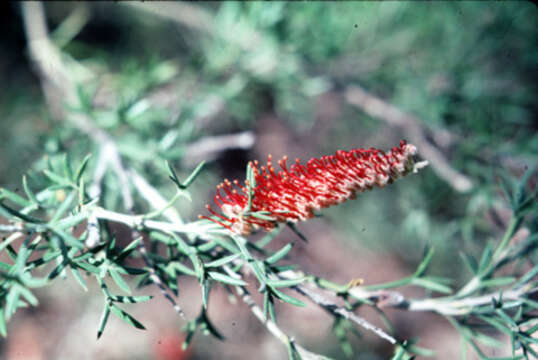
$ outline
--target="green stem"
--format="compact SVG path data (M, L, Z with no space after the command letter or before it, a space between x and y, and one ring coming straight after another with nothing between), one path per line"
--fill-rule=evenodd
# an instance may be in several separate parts
M143 216L143 219L151 219L159 216L162 214L169 208L173 205L175 201L177 201L182 194L182 192L181 191L177 191L173 198L165 205L162 209L151 212Z
M381 284L376 284L372 285L362 286L363 289L368 290L378 290L392 288L408 285L412 282L413 277L407 277L402 279L394 281Z
M504 234L502 239L494 253L489 264L482 272L475 275L456 295L456 297L460 297L465 296L473 292L478 289L483 279L484 279L491 275L491 273L495 271L497 265L501 259L505 254L503 254L510 240L522 222L522 218L518 216L512 216L509 224Z
M318 277L314 277L312 280L313 282L322 288L327 289L333 291L337 293L342 293L346 292L350 288L346 285L343 285L335 283L326 279Z
M502 253L505 249L508 244L509 241L512 237L520 225L523 219L519 216L515 217L512 217L509 224L507 229L499 245L495 251L492 258L494 260L498 260Z

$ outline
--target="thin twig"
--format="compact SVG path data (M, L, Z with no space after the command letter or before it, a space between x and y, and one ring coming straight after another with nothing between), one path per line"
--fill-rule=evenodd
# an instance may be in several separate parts
M101 196L102 186L102 181L106 173L108 166L108 162L106 159L106 153L101 149L98 157L96 161L96 167L93 175L93 179L88 189L88 193L91 198L98 198Z
M471 314L476 307L492 304L492 299L498 300L502 297L503 302L510 301L521 301L525 296L529 296L538 292L538 288L529 286L524 286L517 289L498 291L483 295L474 297L468 297L459 299L452 297L447 297L428 299L408 299L398 291L381 290L372 293L364 290L359 287L349 289L348 293L354 298L360 300L372 300L377 306L385 308L391 307L411 311L418 311L422 312L429 311L448 316L461 316ZM390 301L383 301L386 299L393 299Z
M168 202L160 193L139 174L135 170L131 168L128 173L135 188L138 192L150 205L154 210L159 210L164 208L167 206ZM173 223L183 224L183 221L177 210L172 207L169 207L161 214Z
M122 4L130 6L176 22L189 27L206 32L210 32L213 27L213 17L206 11L202 8L193 4L173 2L122 2Z
M202 222L198 221L185 224L151 220L144 220L142 215L133 215L125 214L103 209L104 208L95 208L90 210L94 215L100 219L121 223L131 228L135 228L139 227L145 230L157 230L165 232L169 232L189 234L193 234L201 236L207 235L208 233L221 234L229 234L228 230L224 229L217 225Z
M340 316L352 322L353 322L367 330L373 332L380 337L388 341L392 344L396 344L397 340L393 337L374 325L368 322L368 321L343 307L339 306L334 302L313 291L305 286L301 284L300 285L292 286L291 288L302 295L306 296L313 302L327 311L327 312L336 316ZM289 279L297 279L301 277L300 275L293 271L287 271L279 274L278 278Z
M148 255L146 247L141 245L143 242L143 237L140 232L136 230L132 230L132 239L140 239L139 243L137 248L140 253L149 272L149 277L152 282L158 287L163 297L164 297L170 302L174 309L181 317L185 319L185 314L181 308L178 304L170 294L168 288L164 284L157 273Z
M100 233L100 229L99 225L98 218L93 215L91 215L88 219L86 229L87 227L87 232L88 234L85 241L85 246L90 249L91 249L97 246L101 240Z
M15 225L7 224L0 224L0 232L8 233L19 232L23 230L24 228L21 223L17 224L13 224Z
M388 341L392 344L396 344L398 342L395 338L388 334L378 327L368 322L368 321L343 307L338 306L333 302L316 293L304 286L294 286L293 289L299 293L307 297L315 303L323 308L328 312L335 315L338 315L348 320L357 324L365 329L374 333L378 336Z
M393 105L370 93L359 86L349 86L345 92L345 97L349 103L358 107L371 116L382 120L391 125L399 127L405 132L410 141L418 147L422 156L429 161L436 174L459 192L465 192L471 189L473 185L470 179L453 168L442 152L434 146L426 139L423 127L419 124L423 123L415 116L405 112Z
M244 303L248 305L252 312L259 321L263 323L268 330L286 346L292 339L278 327L278 325L271 320L265 318L263 311L255 302L246 288L242 286L235 286L236 291ZM303 347L295 343L295 348L303 359L310 360L318 360L327 359L326 357L309 351ZM239 275L226 266L222 267L231 277L241 279Z
M203 160L209 161L217 157L218 154L231 149L249 149L254 145L256 137L252 131L245 131L239 133L214 136L208 136L187 145L185 159L188 160L187 165L191 165L193 163L197 163Z

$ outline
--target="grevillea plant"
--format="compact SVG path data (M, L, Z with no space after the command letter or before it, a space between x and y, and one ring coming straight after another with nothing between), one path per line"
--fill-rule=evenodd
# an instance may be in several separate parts
M314 211L334 205L356 198L357 193L370 190L375 186L382 187L407 174L414 169L414 156L417 151L416 147L401 140L399 147L394 147L386 153L378 149L353 149L349 151L338 150L335 154L311 159L304 166L298 157L293 165L287 166L287 155L278 161L280 169L277 173L272 163L272 155L268 156L267 166L259 166L258 160L248 163L247 178L243 187L237 179L232 182L226 180L217 186L217 192L213 200L221 208L222 215L213 210L209 204L205 206L215 217L199 216L215 222L235 233L246 235L259 228L270 231L280 223L303 221L314 217Z
M390 350L394 360L409 360L435 354L410 337L431 332L432 326L391 326L385 312L406 311L407 322L422 324L425 312L437 331L447 321L461 336L463 359L470 348L482 360L490 360L495 353L506 359L537 359L538 305L538 196L533 141L501 131L492 137L487 126L467 126L466 114L477 109L470 100L463 106L445 106L447 95L437 70L422 77L437 84L437 108L451 116L451 129L469 134L463 147L462 138L389 104L389 98L400 98L400 68L380 86L395 85L396 92L384 100L355 84L356 70L352 65L348 83L313 59L331 65L331 59L288 50L310 48L303 37L316 28L306 26L302 35L289 13L304 18L302 8L273 3L268 7L227 2L222 6L196 6L179 2L160 13L198 31L203 46L207 61L157 60L154 65L127 66L124 76L105 66L108 57L89 57L81 63L70 52L69 38L82 41L77 34L96 12L77 9L49 36L43 2L20 2L29 55L54 119L54 132L42 133L47 155L33 165L22 179L21 191L14 184L0 186L0 337L0 355L27 334L27 326L7 326L21 310L32 316L27 307L38 306L40 289L61 281L61 293L69 291L70 301L45 308L60 312L51 317L79 326L82 311L94 311L92 287L102 295L101 319L93 324L97 339L107 336L108 323L120 320L137 329L162 327L162 322L145 323L155 316L155 306L136 319L130 309L152 299L145 286L155 286L178 314L177 323L185 325L185 349L197 333L209 334L223 341L228 334L217 331L233 310L230 304L244 305L252 316L287 349L289 360L329 359L304 347L300 340L316 341L305 334L295 339L285 331L298 332L313 327L333 331L326 339L339 341L344 354L353 359L353 349L358 347L362 357L387 358ZM285 157L277 165L248 163L245 183L225 181L218 187L212 216L197 221L174 205L186 198L199 203L191 186L202 172L203 162L188 175L192 158L209 159L231 148L249 148L255 141L254 123L243 123L244 133L209 136L210 127L198 126L215 120L224 112L237 119L253 115L248 109L256 98L245 95L262 80L270 87L278 113L294 103L293 113L307 119L311 100L323 89L331 89L330 96L390 125L385 130L406 134L432 164L432 174L407 198L415 201L400 209L418 235L405 244L406 261L416 261L415 271L400 266L398 272L383 272L383 282L375 283L368 273L359 274L354 261L339 260L338 268L365 277L364 283L345 278L338 284L321 276L342 247L336 236L325 250L334 252L329 261L321 256L310 257L311 266L301 267L302 249L293 252L294 241L278 236L280 226L310 219L316 211L351 199L363 191L384 186L422 166L414 163L415 147L404 142L387 152L375 149L355 149L288 165ZM57 353L72 340L63 326L39 326L37 321L34 332L59 348L41 355L46 358L93 357L90 340L76 352ZM274 346L259 348L262 332L247 332L233 346L233 358L276 358ZM519 11L495 20L489 4L487 26L461 30L470 45ZM201 341L187 354L197 358L232 357L221 348ZM375 345L375 356L366 342L354 347L349 337L361 331L373 334L389 347ZM151 358L146 341L135 338L124 358ZM465 160L461 169L453 169L440 139ZM43 126L8 128L10 137L24 139ZM306 305L329 314L314 323L308 312L293 310ZM475 78L472 72L460 73L459 60L456 69L444 68L447 78ZM457 211L428 213L448 197ZM370 273L388 265L392 255L377 256ZM513 164L527 161L530 169L516 180L508 174L519 174ZM378 316L379 328L361 316L366 307ZM355 56L341 48L334 60L343 64ZM418 110L433 98L417 95L412 108ZM24 112L37 119L35 106L20 102ZM246 236L258 229L272 231L258 240ZM310 12L333 23L332 11ZM286 331L277 321L283 309L288 317ZM381 51L377 56L400 62L399 56ZM382 13L416 14L417 9L411 8ZM20 163L17 150L1 157ZM439 185L445 194L436 200L429 198ZM417 35L430 33L419 18ZM518 114L517 134L528 128ZM332 345L319 343L315 348L332 353ZM479 56L478 74L484 74L484 56ZM349 25L358 14L345 8ZM489 107L482 120L487 122L496 111ZM81 288L75 290L65 278L74 278ZM425 291L414 291L400 292L402 287L417 287ZM485 143L494 144L507 139L500 150ZM199 291L190 291L193 280L199 283ZM155 7L137 6L156 15ZM9 109L15 121L22 112ZM258 67L260 55L269 66ZM97 358L106 357L102 343ZM372 231L375 240L383 236L383 232ZM232 318L244 322L239 310ZM447 197L450 188L462 193ZM517 76L507 83L521 85ZM136 55L133 65L146 60ZM138 336L121 332L122 339ZM227 297L213 289L227 289ZM174 104L164 110L158 103ZM462 218L452 217L467 208ZM457 93L457 87L449 86L449 93ZM444 332L434 338L443 343ZM201 85L192 89L191 78ZM515 121L508 113L505 124ZM19 170L2 164L11 173ZM518 99L527 92L513 92ZM178 174L173 165L183 164ZM163 182L168 174L174 183ZM407 238L403 230L397 240Z

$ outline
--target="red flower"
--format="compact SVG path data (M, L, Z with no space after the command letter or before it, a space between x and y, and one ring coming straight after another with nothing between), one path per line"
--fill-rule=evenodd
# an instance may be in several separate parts
M271 161L272 157L268 156L267 166L259 166L258 161L249 162L254 184L250 190L248 179L243 187L236 179L233 183L227 180L217 186L217 193L214 198L215 203L221 208L222 214L217 213L209 205L205 206L217 219L204 216L199 217L211 220L236 233L247 235L254 229L260 228L269 231L276 227L277 223L295 222L312 218L315 210L335 205L356 197L356 193L372 189L374 185L382 187L413 170L414 163L413 158L417 151L415 146L402 140L399 147L395 147L386 153L377 149L354 149L348 152L339 149L334 155L311 159L303 166L298 158L288 169L286 156L277 162L281 169L276 173ZM249 207L249 190L251 191L250 208Z

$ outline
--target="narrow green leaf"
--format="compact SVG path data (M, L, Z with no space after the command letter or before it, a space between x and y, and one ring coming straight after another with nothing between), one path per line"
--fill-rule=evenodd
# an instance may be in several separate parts
M55 279L58 275L60 275L66 266L67 265L67 261L64 260L54 268L48 276L48 279L51 280Z
M83 249L84 245L80 240L76 238L72 235L60 229L55 226L56 227L50 227L50 229L60 237L64 242L70 246L75 247L79 249Z
M405 348L401 346L398 345L395 350L395 352L391 360L403 360L406 353Z
M205 264L204 263L205 268L218 267L220 267L233 261L239 257L241 255L239 254L234 254L227 256L210 262Z
M97 335L97 339L99 339L103 333L110 314L110 308L108 302L109 301L105 301L105 305L101 317L98 329Z
M29 200L33 203L39 205L39 203L35 195L28 186L27 179L26 175L23 175L23 179L22 184L23 182L23 188Z
M21 295L33 306L37 306L38 304L38 299L34 296L30 290L25 287L21 286L19 286L19 290Z
M108 269L108 272L111 276L114 281L118 286L121 289L125 292L129 294L131 294L131 291L128 285L118 273L115 269Z
M209 319L206 314L206 310L203 310L201 318L201 320L204 326L209 332L212 335L219 340L223 341L225 338L216 328Z
M196 246L199 252L204 253L208 253L219 245L216 241L210 241L203 243Z
M184 187L179 180L175 171L175 170L169 161L166 161L166 163L169 173L169 177L176 185L180 190L184 190Z
M206 309L207 309L209 295L210 289L210 284L209 280L205 279L204 279L201 284L202 292L202 300L203 308Z
M164 271L168 278L167 280L166 278L166 283L169 288L174 294L176 296L180 295L179 294L179 290L177 282L177 272L174 267L170 266L172 264L170 263L165 265L164 267ZM163 269L162 265L161 267L158 267L159 270Z
M303 277L303 278L294 279L276 280L269 280L267 283L269 286L277 288L284 287L289 287L296 286L302 283L307 279Z
M247 164L247 168L246 171L247 175L246 177L248 182L247 186L248 194L247 192L248 199L246 211L250 211L252 204L253 197L254 193L254 190L256 186L256 182L254 174L254 171L251 165L251 161Z
M17 254L13 247L10 245L8 245L4 248L6 248L6 251L11 260L16 261L17 259Z
M306 306L306 304L300 300L299 300L271 287L271 292L278 298L283 301L293 305L302 307Z
M70 166L69 153L65 153L63 157L63 165L64 175L67 179L71 180L73 179L73 175L72 170Z
M111 300L115 302L126 303L139 303L148 301L152 299L154 297L153 296L146 296L111 296L110 299Z
M151 232L150 233L150 237L152 241L158 241L163 243L167 245L181 245L180 249L181 251L183 247L188 247L188 245L183 242L183 244L179 244L179 241L182 241L178 236L179 240L177 240L171 235L167 235L159 232L153 231Z
M266 277L265 272L263 269L263 263L260 262L256 260L254 260L249 262L249 264L260 284L264 284L268 281Z
M38 267L48 263L49 262L55 259L60 255L61 255L61 251L59 250L54 250L49 249L47 252L42 255L42 257L32 261L28 262L27 261L26 269L31 270Z
M294 223L290 222L287 222L287 226L302 240L305 242L308 242L308 240L305 235L300 232Z
M189 347L197 328L197 323L199 323L195 320L191 320L184 328L184 330L186 333L185 339L182 345L182 348L184 351Z
M498 278L494 278L486 280L482 280L480 283L479 288L494 287L499 287L504 286L510 284L516 280L516 278L514 277L496 277Z
M478 272L481 272L485 270L489 265L492 259L493 251L493 243L489 240L482 254L479 264L478 268Z
M24 270L25 265L31 253L31 252L28 248L28 243L30 239L30 236L27 236L19 248L19 252L16 259L13 269L13 273L22 273Z
M87 292L88 290L85 281L80 273L77 268L73 267L71 267L71 271L74 277L83 289Z
M537 206L537 202L538 194L538 190L535 190L533 194L528 197L519 204L517 210L517 214L520 216L524 215L531 211L535 211L536 210L532 208Z
M428 247L426 253L426 254L421 262L417 268L417 269L414 274L415 277L419 277L423 275L427 269L427 268L431 261L434 254L434 248L432 247Z
M414 345L412 345L407 347L407 350L412 353L417 355L427 357L431 357L436 355L436 352L430 349L425 348Z
M349 330L349 322L342 318L338 317L335 318L333 323L332 330L339 342L342 350L347 358L351 358L353 355L353 349L350 342L347 338L347 334Z
M232 238L236 244L246 260L248 260L252 259L252 256L245 245L246 241L244 238L234 235L232 235Z
M479 318L484 321L488 323L492 326L494 327L501 332L505 333L506 335L510 336L512 332L511 329L498 320L490 316L488 316L478 315Z
M202 169L205 164L205 161L202 161L193 171L188 177L182 185L184 190L185 189L188 188L191 184L196 178L198 176Z
M512 189L514 189L515 185L511 178L510 178L504 173L499 173L500 180L500 184L502 189L510 204L512 209L515 210L515 200L513 196Z
M176 262L171 263L170 266L174 269L184 274L197 277L198 276L196 272L188 267L181 263L176 261Z
M191 262L199 280L199 281L203 281L204 275L204 268L202 260L196 255L194 254L189 254L188 258L192 261Z
M273 217L266 215L262 212L252 212L248 213L248 217L249 216L263 220L270 221L275 221L276 223L276 219Z
M215 280L226 284L238 286L246 286L247 284L246 282L240 279L237 279L227 275L218 272L210 271L209 270L208 274L211 278Z
M538 275L538 265L535 265L534 267L518 280L516 284L514 284L514 287L517 288L522 286L530 281L536 276Z
M81 268L90 273L92 273L96 275L99 275L101 271L99 267L93 265L86 262L80 261L81 262L77 262L76 265L77 266Z
M448 294L452 293L452 289L451 288L447 286L431 280L427 278L412 278L411 283L415 285L420 286L424 288L442 293Z
M5 338L7 337L7 329L6 322L3 311L0 311L0 335Z
M423 277L432 281L447 285L450 284L454 283L454 279L449 278L445 277L435 276L426 276L428 277Z
M269 291L265 291L264 294L264 300L263 311L265 320L267 321L269 316L269 303L271 299L271 296Z
M290 264L288 265L276 266L272 266L272 269L277 273L288 271L292 271L296 270L298 266L294 264Z
M471 336L479 342L486 346L492 347L501 348L505 345L504 343L492 337L482 333L473 331Z
M518 329L518 326L514 319L508 315L506 313L502 308L498 308L497 310L496 308L496 313L508 324L514 329Z
M58 221L57 222L54 226L58 229L63 230L71 228L81 223L88 218L88 215L84 213L80 212L79 213L72 215L69 216Z
M254 244L259 248L263 249L266 246L280 233L283 227L279 226L270 232L261 239Z
M14 233L0 243L0 252L2 252L4 248L8 247L13 242L21 237L21 234L17 233Z
M152 282L150 279L150 274L149 272L147 273L141 277L137 284L136 288L138 289L148 285L152 284Z
M109 307L112 312L122 320L136 328L140 329L145 330L145 327L137 320L129 314L114 304L109 305Z
M78 182L78 198L79 204L81 207L84 203L85 197L85 183L83 178L80 178Z
M220 236L216 235L212 236L212 242L216 243L221 247L231 253L236 253L238 252L238 248L235 243L231 242L230 242L228 238L225 239Z
M116 270L118 273L126 275L126 274L131 275L141 275L147 273L148 271L147 269L143 269L126 266L121 266L123 267L118 267Z
M75 192L71 191L65 199L58 208L56 212L52 218L49 223L52 224L56 223L69 209L71 206L75 197Z
M86 168L89 161L92 156L92 154L87 154L77 169L74 175L74 182L78 184Z
M289 243L283 247L272 255L263 261L267 264L272 265L276 263L286 256L292 248L293 247L293 243Z
M7 199L18 205L22 207L30 206L31 202L19 195L15 193L4 188L0 188L0 200L5 199Z
M68 186L71 184L70 183L69 179L67 179L58 175L51 171L46 169L43 170L44 175L52 181L60 185L64 186Z
M19 277L21 283L28 288L37 288L46 286L49 283L47 278L40 278L32 277L29 272L28 272L21 274Z
M276 324L277 323L277 319L276 314L274 300L273 296L271 295L269 291L266 291L266 294L268 294L268 311L270 319Z
M11 271L12 265L9 264L4 262L0 262L0 271L7 272Z
M1 202L0 203L0 208L4 210L7 214L6 213L6 217L10 217L8 216L11 215L30 223L37 224L41 224L44 222L43 221L37 218L27 215L24 214L16 210L9 207Z
M20 291L19 292L20 285L16 284L13 284L13 285L10 289L5 299L5 315L7 320L8 320L12 317L15 312L17 308L17 305L19 301Z
M120 263L134 251L142 240L142 236L132 241L115 257L115 262Z

